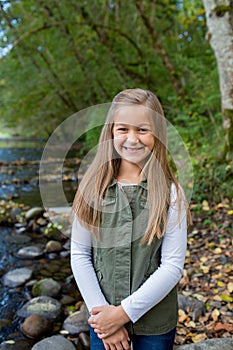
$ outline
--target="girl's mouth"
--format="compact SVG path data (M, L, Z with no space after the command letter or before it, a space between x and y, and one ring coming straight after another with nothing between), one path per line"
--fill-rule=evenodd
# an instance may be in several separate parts
M134 147L127 147L123 146L123 150L124 148L127 152L132 153L136 153L142 150L144 148L142 147L136 147L138 148Z

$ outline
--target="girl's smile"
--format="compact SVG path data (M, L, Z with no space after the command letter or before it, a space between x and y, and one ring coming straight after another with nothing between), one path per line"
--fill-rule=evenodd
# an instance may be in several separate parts
M113 140L115 149L122 159L138 164L146 159L153 149L154 145L154 137L152 133L148 115L145 107L141 105L134 106L129 106L121 108L116 114L114 119L113 136Z

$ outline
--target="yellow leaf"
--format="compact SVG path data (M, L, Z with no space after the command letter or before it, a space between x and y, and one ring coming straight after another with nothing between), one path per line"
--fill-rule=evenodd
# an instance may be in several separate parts
M205 262L209 259L208 258L203 256L203 257L200 258L200 261L204 263Z
M182 323L186 320L188 316L185 312L184 310L180 309L179 308L178 313L179 317L178 318L180 323Z
M233 298L228 295L224 294L221 294L220 297L223 301L230 302L232 302L233 300Z
M214 249L214 254L221 254L222 253L222 249L219 247L218 247Z
M225 287L225 283L221 282L223 281L218 281L217 284L219 287Z
M204 273L208 273L210 268L210 267L203 265L201 266L200 267L203 272Z
M227 289L229 293L232 293L233 291L233 282L229 282L227 285Z
M233 215L233 210L228 210L227 214L229 215Z
M207 339L207 337L205 333L202 333L192 336L192 341L195 343L202 341L206 339Z
M219 310L215 309L214 309L211 314L212 317L214 321L217 321L220 314Z
M188 321L190 322L185 322L185 326L187 327L196 328L196 325L194 321Z
M202 208L204 211L208 211L210 209L209 206L208 202L209 201L203 200L202 204Z
M223 208L229 208L229 205L225 203L220 203L216 205L215 208L217 210Z
M196 293L192 295L194 296L192 297L194 297L199 300L204 302L205 303L208 299L208 297L206 296L201 295L201 294Z

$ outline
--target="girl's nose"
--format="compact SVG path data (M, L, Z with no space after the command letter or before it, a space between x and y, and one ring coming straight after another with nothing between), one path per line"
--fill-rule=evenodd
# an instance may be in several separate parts
M137 143L139 142L137 132L135 131L130 131L128 134L128 141L131 143Z

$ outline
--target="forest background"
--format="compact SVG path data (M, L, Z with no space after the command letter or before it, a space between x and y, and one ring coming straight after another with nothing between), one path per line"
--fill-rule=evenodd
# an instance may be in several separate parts
M140 87L153 91L162 103L166 117L179 132L191 157L194 173L194 184L191 205L194 226L190 229L184 272L179 287L184 296L191 296L204 304L205 313L201 312L195 315L190 305L180 310L176 344L196 342L210 338L229 337L233 334L232 313L232 302L233 282L229 279L232 274L232 251L233 145L233 0L95 0L0 0L0 138L23 137L35 140L42 139L44 146L56 128L69 117L88 107L111 102L112 98L122 89ZM100 128L94 127L97 116L94 112L89 121L88 130L78 141L77 161L97 144ZM3 165L0 174L14 174L5 162L0 160ZM26 168L26 161L10 163ZM54 165L51 161L52 175L56 175Z
M140 87L150 89L158 96L163 106L167 118L178 130L184 141L191 156L194 169L195 184L193 194L193 201L200 204L204 201L217 203L232 199L233 190L232 181L233 168L231 156L226 157L225 146L226 138L222 123L221 97L217 61L209 41L205 9L202 0L189 1L185 0L104 1L50 0L17 0L7 1L1 0L0 60L0 93L1 136L22 136L47 139L60 123L75 112L93 105L110 102L116 93L125 88ZM82 137L83 150L90 148L98 141L99 129L95 128ZM219 14L223 17L228 9L222 5Z

